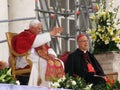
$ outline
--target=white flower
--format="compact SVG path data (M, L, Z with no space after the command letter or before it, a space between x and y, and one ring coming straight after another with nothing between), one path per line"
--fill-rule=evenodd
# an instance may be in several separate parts
M67 83L66 88L69 88L71 86L68 84Z
M76 81L73 80L72 83L72 85L76 85Z
M88 87L86 84L84 83L84 85L83 85L83 79L80 78L80 77L76 77L76 78L74 77L66 75L66 76L59 79L57 81L56 80L50 83L50 85L53 88L75 89L75 90L79 90L79 89L81 90L85 88ZM84 87L81 89L81 87ZM84 82L85 82L85 81ZM83 85L83 86L82 85ZM76 88L77 87L77 88Z
M88 86L84 89L87 90L91 90L91 88L93 84L89 84L91 85L86 85Z
M58 82L55 82L51 84L51 87L56 88L58 88L60 86Z
M11 75L11 69L10 68L7 72L7 75Z
M17 79L16 84L19 85L20 85L20 83Z
M117 46L120 50L120 44L117 44Z
M64 75L63 77L58 80L58 82L64 81L66 79Z
M120 42L120 38L118 37L113 38L113 39L118 45Z

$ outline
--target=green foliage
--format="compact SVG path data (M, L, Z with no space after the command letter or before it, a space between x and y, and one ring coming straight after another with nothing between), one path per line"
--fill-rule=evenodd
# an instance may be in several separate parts
M93 86L91 90L110 90L106 88L108 87L104 84L100 84Z
M67 75L59 79L55 79L51 84L51 87L54 88L63 88L68 89L81 90L90 90L92 85L93 84L87 85L85 81L85 80L79 77L74 77Z
M111 88L112 89L120 90L120 83L117 79Z
M78 77L74 77L67 75L59 79L57 79L55 78L53 82L49 85L51 85L51 88L62 88L66 89L79 90L120 90L120 82L117 80L113 82L113 81L106 82L106 84L102 84L102 82L100 85L100 83L96 85L90 84L86 84L85 80L82 78Z
M12 75L11 74L11 69L6 68L1 70L0 71L0 83L13 84L18 84L16 80L14 80Z
M117 79L114 83L115 84L105 83L107 84L102 84L102 83L92 87L91 90L120 90L120 83Z

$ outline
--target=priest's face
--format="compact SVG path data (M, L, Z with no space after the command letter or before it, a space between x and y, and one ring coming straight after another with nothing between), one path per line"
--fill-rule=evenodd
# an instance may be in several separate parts
M79 38L77 42L79 49L83 51L87 51L89 47L89 42L87 36L83 36Z
M30 27L31 32L35 34L40 34L38 33L42 32L42 24L38 23L40 24L33 25L35 26Z

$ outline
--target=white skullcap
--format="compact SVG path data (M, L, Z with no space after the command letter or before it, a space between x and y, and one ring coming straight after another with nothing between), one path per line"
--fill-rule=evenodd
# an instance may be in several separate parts
M41 23L40 21L36 19L37 20L34 20L30 21L29 27L30 26L34 26L38 24L42 24Z

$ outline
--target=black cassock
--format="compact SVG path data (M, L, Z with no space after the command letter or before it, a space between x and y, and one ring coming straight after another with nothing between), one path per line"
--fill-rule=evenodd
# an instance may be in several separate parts
M103 78L99 77L100 76L105 76L104 72L103 71L103 70L98 62L94 56L94 55L87 51L88 52L86 52L89 58L89 61L92 65L95 71L95 73L93 72L88 72L87 62L86 61L84 57L84 52L78 49L77 48L74 52L69 55L65 65L65 73L66 73L72 76L77 75L83 78L84 78L87 83L93 83L95 85L99 83L105 83L105 80ZM94 75L98 75L98 76L94 76Z

